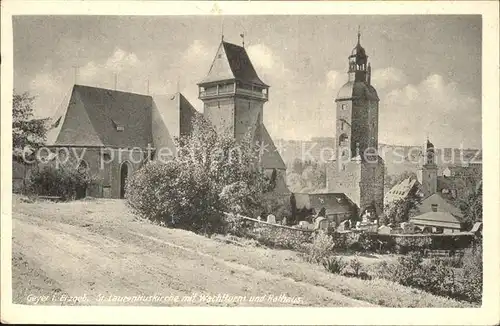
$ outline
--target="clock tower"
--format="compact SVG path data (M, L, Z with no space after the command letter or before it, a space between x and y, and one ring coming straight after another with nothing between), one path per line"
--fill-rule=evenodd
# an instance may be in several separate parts
M378 216L383 212L384 182L384 162L378 155L378 132L379 98L375 89L371 84L371 67L365 50L361 45L360 39L362 35L358 32L356 44L348 58L348 80L340 89L335 100L336 110L336 152L335 159L327 166L327 187L329 192L336 192L345 193L358 207L362 215L366 209Z

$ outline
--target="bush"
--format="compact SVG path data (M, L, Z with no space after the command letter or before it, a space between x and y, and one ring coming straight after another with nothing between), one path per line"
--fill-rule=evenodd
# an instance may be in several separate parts
M61 197L63 201L78 199L81 197L85 197L85 193L88 186L95 182L95 177L92 177L88 171L80 171L75 167L70 164L58 167L50 165L38 170L32 172L27 181L27 191L29 195L46 196L54 196Z
M474 248L470 248L466 249L463 258L463 274L461 287L461 291L467 299L473 302L481 302L482 298L483 286L483 269L482 250L482 246L478 244L478 246Z
M181 228L196 232L213 233L224 228L224 219L222 213L223 207L218 198L217 192L206 175L199 173L191 173L175 162L171 161L166 163L150 162L137 171L130 177L126 187L126 196L128 205L141 217L170 226Z
M312 243L306 245L306 252L305 257L307 262L319 263L331 255L334 248L334 240L332 236L322 231L318 231L313 237Z
M270 188L269 179L259 168L255 148L248 135L238 143L233 137L216 133L208 122L199 117L193 121L193 133L179 138L179 149L174 159L166 163L150 162L131 176L126 191L127 202L138 215L164 224L206 234L224 232L227 228L224 212L233 212L253 216L262 212L266 194ZM234 223L233 228L238 226Z
M257 225L256 227L247 229L245 232L245 236L255 239L260 243L271 248L290 249L301 251L307 250L306 247L306 243L310 242L311 235L309 232L305 232L298 230L293 230L277 227L266 225Z
M346 263L339 257L332 256L327 258L326 258L322 261L322 265L323 265L325 269L331 273L337 274L341 274L344 270L346 266Z
M362 264L359 259L358 257L354 257L349 263L350 268L353 270L355 276L359 276L362 268Z

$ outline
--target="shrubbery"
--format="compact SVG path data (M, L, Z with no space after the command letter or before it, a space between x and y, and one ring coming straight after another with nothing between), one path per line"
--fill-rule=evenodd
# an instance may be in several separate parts
M330 256L331 256L335 245L333 237L325 232L319 230L313 237L312 243L306 244L306 250L305 257L308 262L319 263Z
M224 232L227 228L224 212L232 212L255 216L272 204L272 200L265 198L273 184L260 169L259 160L250 137L237 141L232 137L217 134L208 123L201 118L193 120L193 133L178 140L179 149L177 155L168 163L150 162L131 176L127 185L126 196L129 206L141 216L167 225L204 233Z
M59 167L51 166L53 165L46 166L38 170L34 170L29 177L27 181L27 193L31 195L61 197L62 200L66 201L85 197L86 188L95 182L95 178L87 171L82 171L77 168L75 164L67 164Z
M397 263L388 263L384 261L379 264L374 273L376 277L385 279L399 283L403 285L418 288L434 294L477 303L481 303L482 291L482 251L480 246L474 249L467 249L460 263L457 258L452 260L448 259L436 258L424 262L422 254L414 252L399 258ZM454 267L462 265L461 268Z

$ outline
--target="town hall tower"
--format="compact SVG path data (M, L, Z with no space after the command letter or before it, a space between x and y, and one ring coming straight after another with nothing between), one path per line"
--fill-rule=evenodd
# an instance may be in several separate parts
M378 155L378 132L379 100L376 90L371 84L371 67L364 48L360 45L360 33L358 32L357 43L348 59L348 80L340 89L335 100L336 108L336 154L334 160L327 166L327 187L329 192L344 193L356 204L362 215L366 209L378 216L383 212L384 182L384 162Z

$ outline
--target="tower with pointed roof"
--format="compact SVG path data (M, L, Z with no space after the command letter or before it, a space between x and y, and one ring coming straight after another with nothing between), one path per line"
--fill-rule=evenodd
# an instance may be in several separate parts
M358 31L356 44L348 58L348 80L339 90L335 99L336 111L336 153L335 158L327 168L327 187L329 191L345 193L358 207L362 213L366 210L380 214L383 209L384 187L384 162L378 155L378 132L379 98L375 89L371 84L371 69L365 49L361 45L361 35Z
M420 167L417 172L417 178L421 186L421 191L424 197L427 197L437 192L438 169L436 161L436 155L434 146L428 138L424 146L423 163Z
M269 99L269 86L260 79L244 47L227 42L222 39L206 77L199 84L199 99L203 101L205 118L212 123L217 132L228 134L240 141L249 132L254 140L265 146L261 160L263 168L268 171L277 170L282 186L283 192L288 192L284 183L284 174L286 167L269 134L263 122L263 111L264 105Z

